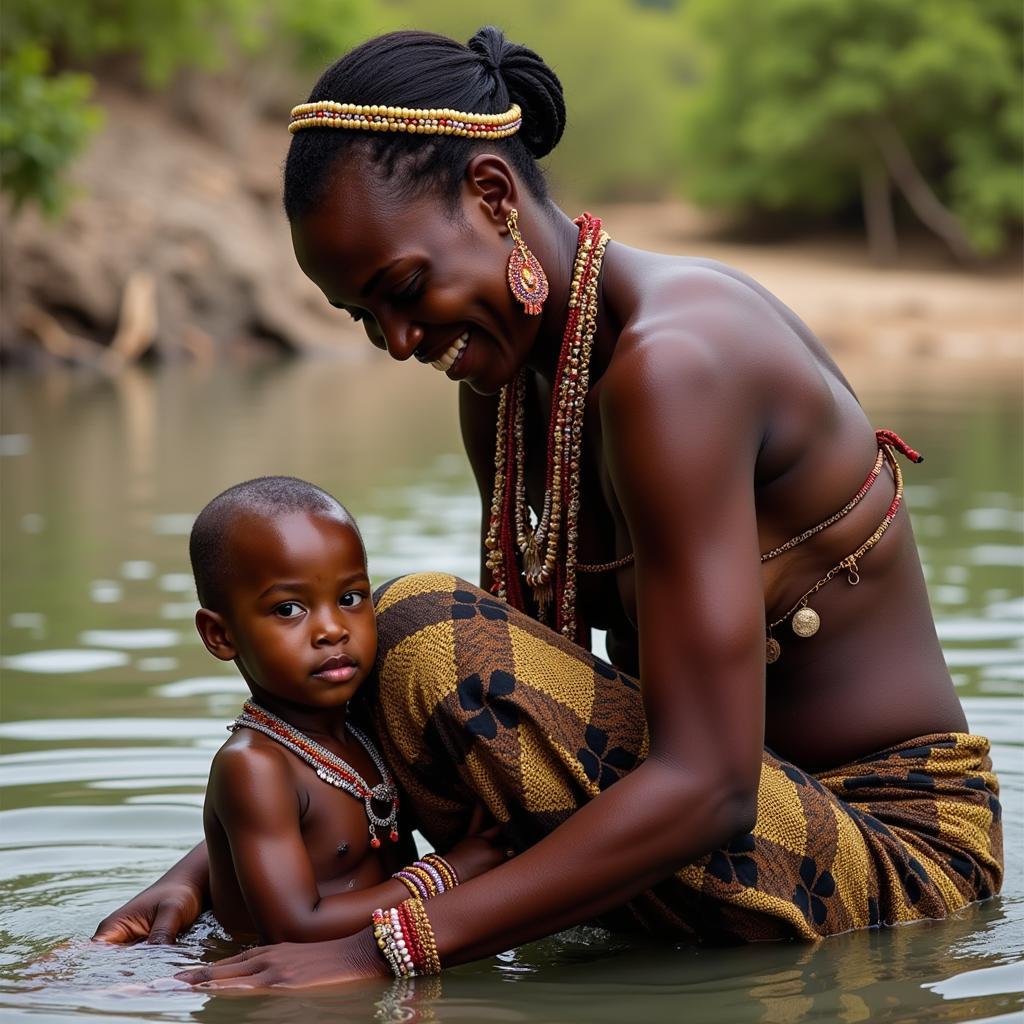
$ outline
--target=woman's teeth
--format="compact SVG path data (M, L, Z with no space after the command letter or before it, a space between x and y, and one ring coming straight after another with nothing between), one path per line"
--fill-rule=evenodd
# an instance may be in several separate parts
M467 345L469 337L469 332L467 331L460 336L441 357L431 363L434 368L440 371L445 372L450 369Z

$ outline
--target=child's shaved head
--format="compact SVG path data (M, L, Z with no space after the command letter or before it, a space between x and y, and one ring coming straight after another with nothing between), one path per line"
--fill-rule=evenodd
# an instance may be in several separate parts
M282 514L301 512L326 515L340 520L350 527L363 543L355 520L340 502L319 487L297 478L285 476L266 476L243 482L224 491L209 502L200 513L191 529L189 553L199 601L203 607L221 611L224 603L225 583L230 572L228 536L236 519L245 514L272 517Z

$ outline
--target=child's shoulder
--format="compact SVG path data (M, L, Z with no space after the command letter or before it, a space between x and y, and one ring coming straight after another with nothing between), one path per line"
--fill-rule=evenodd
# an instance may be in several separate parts
M238 788L247 791L254 786L262 787L291 780L293 756L273 740L249 729L239 729L228 738L215 755L210 770L210 785Z

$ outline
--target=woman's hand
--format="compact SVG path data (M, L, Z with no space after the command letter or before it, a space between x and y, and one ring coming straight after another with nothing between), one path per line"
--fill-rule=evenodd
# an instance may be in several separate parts
M281 943L270 946L257 947L213 965L175 974L176 979L205 990L286 988L303 988L336 984L364 979L391 977L387 965L377 948L370 928L343 939L305 943Z
M125 943L142 940L152 944L172 944L180 932L194 921L202 909L203 891L188 881L161 879L101 921L92 940L114 943Z

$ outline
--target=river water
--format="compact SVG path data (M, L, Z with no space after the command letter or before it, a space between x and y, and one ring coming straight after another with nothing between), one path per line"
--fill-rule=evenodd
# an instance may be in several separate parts
M0 1016L29 1021L295 1021L306 1020L618 1022L625 1020L781 1024L810 1022L1020 1020L1024 958L1024 573L1021 412L1015 382L924 390L867 374L862 398L876 425L896 429L928 456L924 465L907 469L907 492L941 636L973 730L990 736L1003 787L1008 869L1003 896L942 922L842 936L814 946L779 944L724 950L663 946L582 928L406 986L375 984L338 991L239 998L170 989L163 982L174 970L224 955L232 948L205 919L177 947L104 947L86 941L99 919L162 871L201 836L200 811L208 765L244 695L241 681L202 649L191 623L195 602L185 551L190 520L208 498L233 482L269 472L309 477L339 496L361 520L374 580L431 567L475 577L479 501L459 446L452 385L427 368L370 361L261 362L228 371L189 366L128 372L110 380L70 372L8 373L0 386L3 562L0 884L3 899Z

